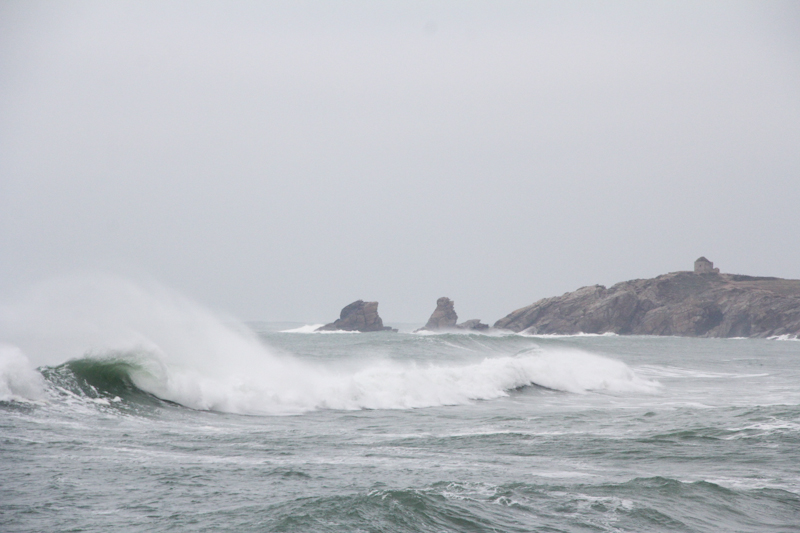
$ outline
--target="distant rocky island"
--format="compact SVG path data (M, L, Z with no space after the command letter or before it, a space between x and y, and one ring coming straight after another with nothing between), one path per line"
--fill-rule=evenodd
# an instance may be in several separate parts
M768 337L785 335L800 336L800 280L793 280L720 273L707 258L701 257L695 261L694 270L669 273L650 279L641 279L622 282L607 288L601 285L585 287L558 297L545 298L511 313L494 324L495 328L537 334L613 333L635 335L667 335L697 337Z

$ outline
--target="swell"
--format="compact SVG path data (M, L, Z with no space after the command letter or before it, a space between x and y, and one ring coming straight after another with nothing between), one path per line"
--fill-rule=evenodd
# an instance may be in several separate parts
M499 485L476 482L438 482L418 488L389 488L378 485L371 490L349 494L298 498L269 506L258 520L259 526L275 531L301 531L305 532L355 530L407 532L470 531L653 531L782 531L793 526L800 499L797 494L775 489L730 489L708 481L687 482L665 477L648 477L617 483L587 484L542 484L514 483ZM256 525L249 519L240 517L239 527L245 529Z

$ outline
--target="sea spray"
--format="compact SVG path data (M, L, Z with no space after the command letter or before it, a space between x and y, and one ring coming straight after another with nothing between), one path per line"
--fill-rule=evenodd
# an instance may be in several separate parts
M45 397L44 386L44 381L41 375L33 369L28 359L19 348L11 345L0 344L0 401L34 401L41 400Z
M370 362L362 361L358 367L336 368L330 365L278 358L265 365L255 365L246 373L223 368L214 376L196 369L172 365L167 354L140 351L124 354L94 355L65 364L71 370L81 369L94 397L114 397L120 395L120 383L132 383L140 390L156 397L195 409L244 414L269 415L297 414L319 409L355 410L360 409L403 409L465 404L473 400L490 400L507 396L510 390L532 385L574 393L600 392L609 393L653 393L659 390L658 383L637 377L624 363L604 357L577 351L549 352L516 356L489 357L476 364L425 364L378 359Z
M545 351L537 355L523 357L525 370L532 383L548 388L576 393L585 393L590 391L615 393L626 392L657 393L662 387L658 382L639 377L628 365L618 360L580 350L557 348Z
M39 284L22 300L3 307L1 336L21 347L34 365L55 365L90 354L101 356L111 353L153 354L176 368L191 368L210 375L216 375L227 370L239 370L245 372L258 361L272 357L275 351L267 349L252 331L233 317L221 316L169 289L153 283L141 285L123 278L108 276L74 276L55 279Z
M322 406L341 409L372 408L392 409L464 404L472 400L488 400L507 396L509 391L526 386L537 385L557 390L578 393L586 393L591 391L653 393L661 388L657 382L638 378L633 371L622 362L577 350L534 353L509 357L488 357L478 364L421 365L417 363L377 362L347 376L332 376Z
M108 276L77 276L50 280L39 285L20 301L3 309L3 336L24 347L34 365L58 365L68 360L116 358L131 364L130 379L141 389L158 397L197 409L250 413L295 412L312 408L302 399L308 395L296 390L297 376L307 373L300 363L290 356L280 355L265 346L252 331L231 317L223 318L173 291L155 284L144 287L125 279ZM280 407L288 400L290 407Z
M61 360L81 360L102 362L112 360L114 370L127 373L125 378L146 393L195 409L247 414L294 414L319 409L400 409L462 404L475 400L490 400L507 395L510 390L534 384L557 390L579 393L591 391L651 393L659 389L657 383L641 379L622 362L578 350L550 350L538 348L512 356L484 350L482 360L437 362L392 360L375 353L357 360L311 362L266 346L253 331L230 318L225 319L163 287L143 288L126 280L105 277L52 282L39 288L17 314L16 328L29 334L19 336L41 360L51 360L55 355L30 339L61 346Z

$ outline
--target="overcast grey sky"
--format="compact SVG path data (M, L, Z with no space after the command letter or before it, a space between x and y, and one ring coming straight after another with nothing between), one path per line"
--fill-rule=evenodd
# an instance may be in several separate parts
M378 300L384 321L425 322L439 296L453 297L460 317L492 321L535 300L596 283L607 284L689 268L703 254L727 272L800 278L800 10L797 2L340 2L316 1L256 2L39 2L27 0L0 2L0 299L8 300L43 279L78 272L102 272L161 282L211 307L247 319L323 322L336 318L341 307L356 299Z

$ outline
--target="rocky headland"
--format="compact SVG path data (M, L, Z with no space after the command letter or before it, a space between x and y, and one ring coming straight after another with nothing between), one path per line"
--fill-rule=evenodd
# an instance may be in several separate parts
M479 319L474 319L468 320L460 324L457 323L458 317L454 309L454 302L450 299L446 297L442 297L437 300L437 304L436 308L430 317L426 325L415 331L436 331L459 330L473 330L478 331L490 329L488 325L481 323Z
M365 302L362 300L358 300L342 308L340 314L340 318L333 322L320 327L315 331L357 331L362 332L393 331L398 331L388 326L384 326L381 317L377 314L378 302Z
M607 288L601 285L587 286L558 297L545 298L511 313L494 324L495 328L539 334L611 333L637 335L667 335L697 337L768 337L784 335L800 336L800 280L793 280L720 273L710 261L701 256L695 263L695 270L669 273L650 279L641 279L622 282Z

